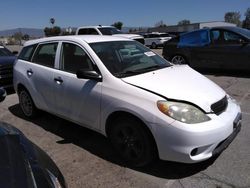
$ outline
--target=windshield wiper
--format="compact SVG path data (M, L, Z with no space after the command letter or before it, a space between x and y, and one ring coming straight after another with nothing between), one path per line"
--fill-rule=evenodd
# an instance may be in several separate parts
M142 73L155 70L163 68L168 67L167 65L155 65L147 67L140 69L136 70L137 73Z
M122 72L116 73L115 72L115 76L120 77L130 76L143 73L159 69L160 68L164 68L169 66L163 65L153 65L155 66L151 66L140 69L134 70L130 70Z
M113 74L116 76L120 78L121 77L123 77L130 76L138 74L138 72L137 71L133 71L129 70L129 71L120 72Z

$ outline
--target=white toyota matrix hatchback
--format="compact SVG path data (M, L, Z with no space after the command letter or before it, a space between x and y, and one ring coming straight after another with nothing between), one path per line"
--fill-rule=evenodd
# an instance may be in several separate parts
M61 36L41 39L27 42L24 46L14 66L14 86L19 98L20 105L25 116L32 118L41 110L48 112L99 132L109 138L114 148L129 165L138 166L146 165L156 157L166 160L188 163L200 162L218 154L230 144L240 130L241 126L241 111L239 105L217 85L188 66L184 65L173 65L136 41L119 37L105 36Z

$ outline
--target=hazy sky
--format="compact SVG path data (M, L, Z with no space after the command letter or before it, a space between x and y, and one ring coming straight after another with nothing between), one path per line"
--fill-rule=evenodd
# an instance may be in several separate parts
M29 28L43 28L50 25L49 20L53 16L56 21L55 25L62 27L76 27L86 25L110 25L117 21L123 22L125 26L153 26L158 22L162 20L166 25L173 25L183 19L189 19L192 23L196 22L213 21L223 21L225 12L232 11L238 11L242 14L241 19L245 18L244 14L249 6L250 8L250 0L171 0L124 0L120 1L116 0L104 0L100 1L94 0L90 1L78 0L65 1L61 0L2 0L0 8L0 30L24 27Z

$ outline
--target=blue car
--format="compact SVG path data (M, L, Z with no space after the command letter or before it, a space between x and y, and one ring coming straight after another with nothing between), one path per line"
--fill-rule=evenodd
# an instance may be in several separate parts
M237 27L215 27L213 28L208 28L202 29L187 33L182 34L178 37L172 39L164 43L163 53L163 57L168 60L175 64L187 64L194 68L205 68L212 69L231 70L250 71L250 31L248 30Z
M0 87L2 87L6 89L14 87L13 86L13 65L15 61L16 57L15 55L16 53L17 52L13 53L6 48L2 46L0 46Z

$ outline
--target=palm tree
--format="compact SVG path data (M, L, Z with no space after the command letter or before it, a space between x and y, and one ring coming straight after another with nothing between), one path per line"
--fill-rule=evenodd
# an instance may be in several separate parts
M55 22L55 19L54 18L50 18L50 22L52 25L53 26Z

